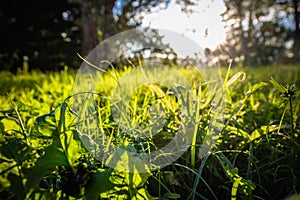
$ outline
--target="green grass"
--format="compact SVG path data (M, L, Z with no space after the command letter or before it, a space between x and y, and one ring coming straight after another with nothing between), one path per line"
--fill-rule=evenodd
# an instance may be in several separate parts
M299 132L300 97L298 90L294 93L293 83L299 91L300 85L300 71L298 66L263 66L252 68L222 68L217 71L208 71L223 80L222 88L211 88L204 77L196 76L193 68L175 68L192 83L191 88L177 87L175 92L160 84L148 84L135 89L127 102L117 98L122 94L122 90L115 90L123 80L123 86L134 87L133 83L121 77L134 68L128 67L118 71L110 70L100 77L96 89L73 95L73 88L75 73L66 70L59 72L43 73L35 71L29 74L0 72L0 160L0 196L5 199L47 199L51 198L124 199L281 199L300 191ZM149 166L136 166L135 172L143 171L145 173L127 173L129 158L125 154L121 155L115 163L109 151L114 148L121 148L127 151L148 154L163 147L170 142L180 129L183 119L187 119L192 131L190 147L174 162L166 167L151 172ZM214 94L224 93L224 104L221 111L214 108ZM118 118L114 113L122 109L122 103L127 105L125 115ZM211 150L202 155L201 150L205 144L214 146ZM215 145L204 139L206 134L215 139ZM219 122L213 120L221 112L225 117ZM80 81L93 84L95 79L86 78ZM109 162L117 166L117 170L105 167ZM96 152L103 150L101 159L96 159ZM163 71L156 71L146 77L159 75ZM215 123L220 129L211 129L211 123ZM182 111L182 104L186 106L186 113ZM160 120L154 119L166 119L162 125ZM173 82L180 83L175 77ZM93 143L98 138L98 144ZM139 137L144 134L144 138Z

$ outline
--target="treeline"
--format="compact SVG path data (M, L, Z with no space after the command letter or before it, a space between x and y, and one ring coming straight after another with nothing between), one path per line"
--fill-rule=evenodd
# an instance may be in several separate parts
M62 69L65 65L78 68L81 62L76 53L86 56L98 43L115 34L140 25L144 16L152 11L152 8L163 9L167 8L170 1L162 0L157 1L143 0L50 0L43 1L31 0L23 1L19 0L1 0L0 5L0 21L1 25L0 38L0 69L13 71L28 65L30 69L37 68L44 70ZM298 0L228 0L224 0L226 10L222 15L227 31L227 41L214 51L207 49L206 52L213 58L218 57L219 61L229 62L232 58L234 62L243 65L282 63L292 63L299 62L300 37ZM182 7L183 12L190 12L189 8L198 1L177 1Z

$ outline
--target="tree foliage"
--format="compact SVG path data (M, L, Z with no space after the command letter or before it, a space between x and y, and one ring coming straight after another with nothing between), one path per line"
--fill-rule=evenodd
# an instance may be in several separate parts
M0 22L2 26L1 31L0 44L1 42L0 53L0 61L1 69L15 70L18 68L23 66L23 58L28 57L29 66L32 68L38 68L50 70L61 66L74 64L74 58L80 47L80 35L78 23L78 4L64 0L42 1L31 0L25 1L11 0L4 0L0 2Z
M298 50L294 50L299 48L299 26L300 26L299 21L298 1L272 1L268 0L260 1L253 1L247 0L243 1L239 0L225 0L227 11L223 14L223 18L227 25L228 33L227 43L224 46L224 51L238 62L242 62L243 65L264 64L268 64L276 62L282 62L292 58L295 60L299 54Z

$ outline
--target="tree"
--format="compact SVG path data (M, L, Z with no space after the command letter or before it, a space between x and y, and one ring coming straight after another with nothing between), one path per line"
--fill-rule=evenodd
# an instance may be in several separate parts
M249 43L251 35L251 31L253 30L252 25L253 5L252 1L246 0L247 1L237 0L224 0L227 10L223 15L224 21L228 21L228 29L230 30L228 36L228 46L225 48L230 55L237 61L242 60L243 65L247 65L249 60ZM234 21L234 23L229 23L230 21Z
M293 36L292 36L294 41L293 50L294 55L295 59L299 61L300 55L300 17L299 4L299 0L277 0L276 3L277 4L278 4L285 7L286 11L286 16L294 15L293 16L294 23L293 32Z
M99 43L97 28L98 28L97 24L97 20L94 13L93 8L93 1L87 0L81 0L81 20L82 40L82 49L81 51L84 57L85 56Z
M253 1L247 0L243 1L239 0L225 0L225 2L227 9L223 16L225 22L227 22L228 36L228 42L222 48L237 61L241 61L243 65L263 64L267 64L282 60L283 57L290 56L289 44L292 39L295 47L299 46L298 37L299 22L296 21L299 17L296 11L297 7L296 1L287 0L287 1L276 2L268 0L258 1L259 0ZM289 27L287 22L291 15L292 4L294 5L294 9L296 9L293 13L295 17L294 23L296 26L294 33L294 37L292 37L292 29ZM294 57L298 57L295 52Z
M141 0L137 1L131 0L103 0L99 1L95 0L81 0L81 13L82 11L81 25L83 38L82 43L82 53L84 57L100 42L111 36L134 27L138 26L141 22L143 15L139 15L142 11L145 13L150 12L150 7L154 7L163 2L162 0L158 1ZM112 11L115 7L115 13Z
M300 57L300 12L298 8L299 8L299 0L293 0L294 10L295 29L295 42L294 46L297 48L295 48L296 50L296 55L294 56Z
M109 37L126 30L131 29L141 24L143 18L146 13L150 13L152 10L151 8L155 7L161 4L166 4L169 2L162 0L158 1L138 0L140 1L128 0L118 0L114 1L108 0L99 1L91 0L81 0L82 19L82 32L83 36L82 47L82 54L87 60L100 67L99 61L104 60L113 61L110 59L121 50L131 49L130 45L127 47L123 45L122 47L118 45L113 44L113 41L109 44L105 42L96 48L95 47ZM126 39L128 44L137 42L138 41L149 44L153 43L157 44L161 44L161 37L154 33L150 33L150 31L145 29L145 30L151 38L144 40L143 36L139 34L135 35L141 38L130 38L130 36ZM121 64L129 60L122 55L117 62ZM140 51L135 53L142 59ZM92 49L95 52L86 57ZM135 62L137 58L136 55L131 62ZM86 24L93 24L90 26L86 27ZM89 13L89 17L85 14L82 13ZM114 64L118 64L115 61Z
M20 67L22 67L23 60L23 56L28 57L29 67L32 68L38 68L46 70L56 69L65 65L74 65L76 52L78 52L80 47L80 41L76 38L80 35L78 25L76 24L78 4L70 2L66 0L41 1L31 0L24 1L12 0L14 1L4 0L0 2L0 22L2 26L0 41L1 45L0 54L0 64L2 69L15 70Z

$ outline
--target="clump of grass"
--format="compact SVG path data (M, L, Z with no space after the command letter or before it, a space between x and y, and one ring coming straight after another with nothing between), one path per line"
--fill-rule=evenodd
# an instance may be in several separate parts
M299 192L300 184L299 157L300 153L299 128L299 96L294 88L299 87L299 72L293 66L291 72L279 73L279 68L274 70L276 80L271 78L271 84L266 83L265 72L272 72L273 68L243 69L234 69L219 71L225 78L222 90L213 89L200 77L193 76L194 72L192 68L177 68L180 72L191 79L192 86L188 92L179 86L177 90L183 90L181 94L159 84L144 85L134 90L125 108L128 114L120 124L113 114L119 103L112 98L114 89L121 77L133 68L127 67L126 69L106 71L99 79L96 89L75 94L66 99L71 92L70 84L74 83L74 77L66 72L45 74L39 81L35 88L27 88L18 91L19 81L12 82L10 95L1 95L0 125L1 177L1 186L0 195L5 198L98 198L110 198L179 199L281 199L290 194ZM116 147L131 151L149 154L170 142L178 130L183 114L179 110L188 97L184 92L192 94L193 99L186 110L193 117L191 145L179 159L164 168L152 172L132 174L105 168L105 159L97 160L97 144L102 144L105 158L109 158L109 150ZM223 108L224 122L221 129L211 129L211 121L214 116L214 103L210 95L215 92L225 92L224 96L226 103ZM204 136L211 131L216 131L214 147L202 156ZM283 74L289 79L284 82L293 83L286 87L277 82ZM13 80L36 77L37 73L15 76ZM101 137L87 133L95 128L94 133L101 133ZM120 163L128 163L127 157L120 157ZM160 118L165 118L164 123L158 127ZM69 106L76 103L79 109ZM94 79L84 80L93 84ZM247 76L245 81L239 81L244 79L244 72ZM30 180L34 180L34 184L30 184Z

